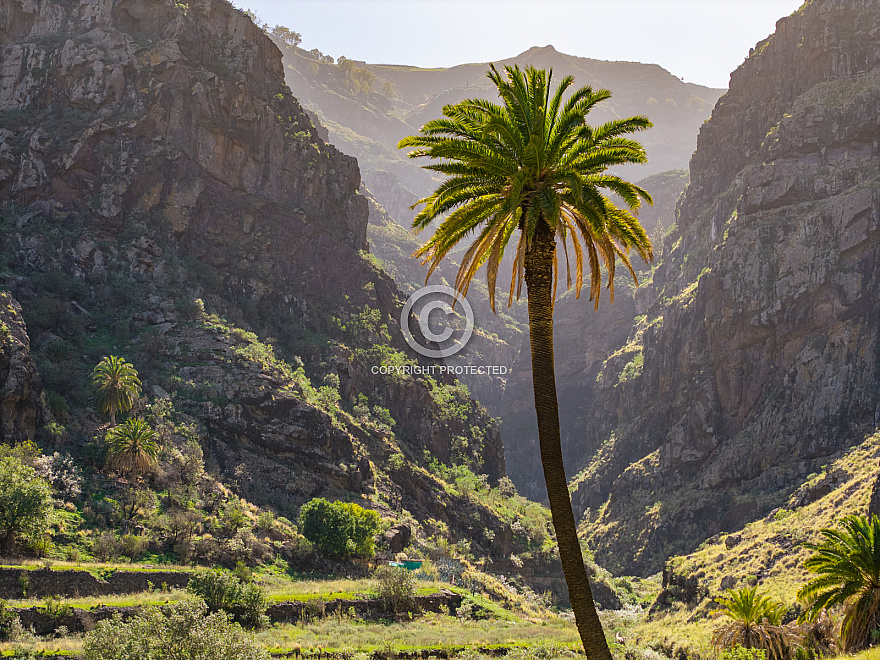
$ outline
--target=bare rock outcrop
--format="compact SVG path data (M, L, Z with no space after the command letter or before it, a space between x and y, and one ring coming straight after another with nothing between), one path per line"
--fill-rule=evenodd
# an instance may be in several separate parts
M30 342L25 324L22 318L20 305L8 292L0 291L0 442L9 444L28 439L34 439L37 429L42 425L45 415L41 399L42 386L39 376L30 356Z

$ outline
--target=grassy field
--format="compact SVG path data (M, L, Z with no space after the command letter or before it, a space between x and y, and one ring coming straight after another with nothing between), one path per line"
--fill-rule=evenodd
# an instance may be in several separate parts
M539 623L520 620L507 621L494 619L478 620L465 620L452 616L437 614L429 614L408 622L362 622L346 616L332 617L308 624L274 626L258 634L258 639L273 651L280 652L301 650L330 649L343 650L348 652L399 651L435 647L458 647L517 646L554 643L569 645L576 644L578 640L577 632L571 623L559 617L550 617Z

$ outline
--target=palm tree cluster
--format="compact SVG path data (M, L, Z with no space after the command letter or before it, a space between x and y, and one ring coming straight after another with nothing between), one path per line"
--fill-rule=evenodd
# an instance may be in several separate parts
M127 420L121 425L116 425L116 413L130 411L141 390L141 383L136 369L123 358L111 355L103 358L92 372L92 383L97 391L97 405L103 412L111 416L111 427L105 436L108 447L108 463L115 468L130 475L138 475L147 471L157 461L160 447L156 434L146 422L136 418Z
M598 307L604 267L612 301L616 262L620 261L636 279L627 252L632 248L646 261L653 257L650 241L632 211L651 199L645 190L607 171L610 167L647 161L643 146L626 136L652 126L646 117L630 117L591 127L585 118L596 105L612 96L609 91L584 87L572 90L573 77L564 77L555 89L551 88L552 71L506 66L504 76L493 65L487 75L497 89L501 104L474 98L443 107L444 118L429 121L418 134L401 140L399 148L413 148L409 156L433 158L435 162L424 167L447 177L434 193L418 202L425 205L414 219L414 229L426 229L435 219L444 218L432 237L414 254L429 264L428 278L453 248L469 237L474 238L461 261L454 286L464 295L480 267L485 265L491 306L495 310L495 291L499 266L510 243L515 243L508 304L520 295L523 281L527 287L534 391L541 459L561 560L580 637L590 660L612 659L595 607L577 534L562 457L553 347L553 307L561 271L556 245L563 246L567 288L572 286L571 258L577 295L583 286L585 269L589 272L590 297ZM611 201L612 193L623 201L623 209Z

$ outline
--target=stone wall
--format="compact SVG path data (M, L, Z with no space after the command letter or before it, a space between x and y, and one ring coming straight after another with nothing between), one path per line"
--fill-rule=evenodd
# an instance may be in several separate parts
M376 599L335 599L330 601L286 601L271 605L266 612L271 622L293 623L314 618L321 618L332 614L353 612L361 618L394 617L387 611L383 601ZM13 608L25 629L32 629L37 635L49 635L63 625L71 633L87 632L94 629L98 622L120 614L124 620L137 615L140 607L101 607L90 610L74 608L62 617L52 616L42 608ZM447 590L442 590L436 594L415 597L414 613L439 612L445 609L454 614L461 605L464 597Z
M133 571L119 570L102 579L87 571L71 570L0 568L0 599L37 598L56 596L64 598L136 593L166 586L170 588L185 588L193 574L180 571Z

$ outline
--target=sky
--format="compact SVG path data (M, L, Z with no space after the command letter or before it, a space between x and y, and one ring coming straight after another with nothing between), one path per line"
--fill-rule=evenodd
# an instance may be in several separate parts
M803 2L799 0L233 0L237 7L253 10L264 23L283 25L302 35L302 48L377 64L405 64L426 67L447 67L464 63L489 62L514 56L534 46L552 45L561 53L597 59L656 63L687 82L726 89L730 73L743 62L750 48L773 32L777 20L794 12Z

